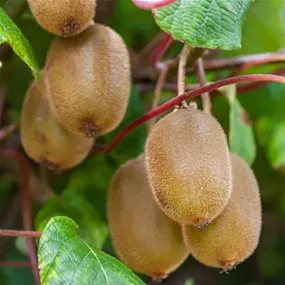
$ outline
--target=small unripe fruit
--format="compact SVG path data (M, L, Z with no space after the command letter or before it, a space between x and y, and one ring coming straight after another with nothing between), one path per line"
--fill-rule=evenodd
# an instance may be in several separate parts
M94 24L78 36L66 39L58 38L53 42L49 51L47 59L46 68L50 84L51 96L52 103L57 119L66 129L75 134L93 137L109 132L115 128L122 120L127 108L130 92L130 68L128 52L126 47L121 37L114 31L110 28L98 24Z
M169 217L182 224L190 224L202 228L212 222L224 209L230 197L232 186L231 168L230 157L225 134L221 126L213 116L201 111L189 108L185 109L180 109L167 115L159 121L155 125L147 140L146 147L146 164L150 182L156 201Z
M58 170L70 168L78 164L87 156L91 149L94 142L94 140L72 134L64 129L58 124L50 107L48 96L49 89L48 86L48 82L43 72L40 82L33 82L29 88L26 95L23 107L21 119L21 138L22 144L27 154L36 162L45 164L49 168Z
M204 231L200 231L192 226L184 226L184 233L185 241L193 257L205 265L213 267L221 268L225 271L230 270L250 256L254 251L258 244L260 235L262 218L261 213L261 204L259 190L257 182L253 172L245 162L235 154L232 154L233 180L233 192L230 201L221 215L210 225Z
M129 161L119 168L114 177L108 195L108 216L111 236L117 253L122 260L132 269L140 273L150 276L155 279L160 279L166 277L169 273L173 271L187 258L188 253L183 242L181 226L167 217L160 209L154 201L149 184L145 167L145 159L143 154L137 158Z
M28 0L29 7L37 22L45 29L49 32L59 36L66 37L77 35L89 26L93 20L95 14L96 0L39 0Z

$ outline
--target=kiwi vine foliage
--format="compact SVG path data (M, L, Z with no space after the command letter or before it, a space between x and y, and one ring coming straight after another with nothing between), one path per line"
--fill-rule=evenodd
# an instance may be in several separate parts
M253 167L260 186L263 209L263 229L260 243L254 255L230 274L219 275L216 269L208 268L189 258L179 270L171 275L163 284L170 285L182 285L188 279L192 279L195 285L264 285L285 285L285 166L285 120L284 116L285 104L285 85L272 83L255 90L238 95L238 99L249 115L254 131L257 154ZM120 165L143 152L146 138L146 126L141 126L132 133L109 155L93 154L82 164L73 170L52 177L52 187L61 198L65 199L68 190L68 207L62 207L57 199L49 200L44 207L36 205L34 209L35 225L40 231L44 224L54 213L71 216L83 231L89 243L96 240L99 248L104 243L103 251L116 256L107 230L106 205L106 193L113 175ZM242 33L242 49L237 51L223 51L218 54L219 57L225 57L268 52L274 52L283 47L285 28L285 0L256 0L249 9ZM116 0L111 12L107 12L103 22L109 25L122 36L128 47L139 52L159 31L151 13L137 8L128 0ZM0 69L1 88L5 86L6 96L5 120L11 122L19 122L24 96L33 76L22 61L16 56L8 53L5 58L5 67ZM47 50L53 37L37 25L27 9L23 16L18 20L17 24L34 49L40 68L45 64ZM0 229L8 218L5 213L16 217L13 225L19 228L19 204L11 205L18 191L15 179L3 171L0 164ZM131 97L126 116L118 129L100 139L98 143L108 143L123 126L141 116L151 103L153 91L139 93L142 82L137 78L132 85ZM0 268L0 285L27 285L34 284L30 268L10 268ZM28 260L25 254L25 244L23 239L10 240L4 244L0 239L0 260ZM213 113L218 119L228 135L229 127L229 103L221 96L213 99ZM249 70L253 73L271 72L279 68L281 64L272 64ZM178 54L182 44L176 42L168 53L169 57ZM209 81L224 76L225 72L207 73ZM72 203L71 194L75 192L82 207ZM174 95L169 91L163 91L162 101L169 99ZM18 135L12 141L12 146L18 147ZM190 83L197 79L188 75L186 81ZM99 1L103 5L110 1ZM148 284L152 284L149 279L145 279ZM0 0L1 8L5 1ZM69 215L69 208L74 212ZM9 212L10 207L13 211Z

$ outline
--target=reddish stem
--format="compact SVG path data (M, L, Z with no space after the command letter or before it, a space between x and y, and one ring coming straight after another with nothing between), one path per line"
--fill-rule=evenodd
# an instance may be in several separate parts
M243 93L254 90L254 89L259 88L268 84L268 82L262 82L258 81L260 82L254 82L247 84L242 85L237 87L237 92L239 93ZM280 75L285 74L285 68L281 68L271 73L275 75Z
M29 166L24 156L20 153L14 150L6 150L2 153L14 159L18 162L21 177L20 177L22 192L22 213L24 229L28 231L32 231L33 227L32 226L32 222L31 209L29 193ZM34 242L31 238L27 238L27 245L29 253L29 257L35 281L37 285L41 285L39 275L37 258L37 254Z
M161 105L133 122L124 128L111 142L108 147L103 149L99 149L95 148L94 151L105 153L109 153L130 133L135 129L147 121L157 116L185 100L194 98L206 92L211 92L221 87L242 82L267 81L273 82L277 82L285 84L285 77L275 75L267 74L250 74L252 75L247 75L230 78L224 79L200 88L195 90L189 91L166 102Z
M170 34L165 34L164 38L161 41L158 46L154 51L151 57L151 64L154 69L158 68L158 64L165 53L173 42L173 40Z
M0 268L9 267L18 267L22 268L31 267L31 264L29 262L25 261L0 261Z
M12 230L0 229L0 236L18 237L22 237L39 238L41 236L41 232L31 231L26 231Z

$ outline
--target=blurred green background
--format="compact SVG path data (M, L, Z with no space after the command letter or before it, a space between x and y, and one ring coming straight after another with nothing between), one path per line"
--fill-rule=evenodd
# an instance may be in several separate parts
M205 267L191 258L166 280L161 284L176 285L185 284L206 285L285 285L285 279L285 86L272 83L250 92L239 94L240 102L248 112L254 128L257 150L257 155L253 167L260 186L263 208L263 228L260 243L254 255L228 274L219 274L219 270ZM47 173L48 180L57 195L42 203L38 201L34 203L33 212L37 229L42 229L49 217L58 214L70 215L82 228L81 235L108 253L116 256L108 235L106 213L106 194L114 171L124 162L143 152L146 135L146 127L142 126L130 135L108 156L93 154L83 163L73 170L59 174ZM249 10L243 29L243 47L240 51L218 52L216 57L227 57L276 51L283 47L285 38L285 0L256 0ZM151 12L141 10L135 7L130 0L100 1L96 20L109 25L121 35L132 52L133 58L159 33L159 28L155 23ZM1 58L4 64L0 71L0 88L6 89L6 103L3 123L7 124L19 121L24 96L29 84L32 80L32 75L28 68L19 58L8 51ZM15 177L3 165L0 169L0 227L22 228L21 224L19 191ZM144 67L134 68L134 81L131 98L126 117L120 127L112 133L98 139L97 143L108 143L123 126L142 115L150 106L154 87L147 88L147 93L142 86L154 86L154 76L141 76ZM33 47L40 65L44 65L47 50L53 37L41 28L35 21L27 9L16 22ZM33 284L32 276L29 268L0 268L0 284L19 285ZM24 240L2 239L0 243L0 260L27 260ZM229 129L229 107L225 98L219 96L213 100L213 112L222 124L227 133ZM252 69L248 72L270 72L285 65L283 64L272 64L268 66ZM20 148L18 134L3 146ZM181 47L181 43L175 43L167 56L177 55ZM207 74L209 80L226 76L226 71ZM162 97L162 102L176 94L165 90ZM35 176L42 177L41 169L32 163ZM62 208L57 201L58 196L66 201L66 208ZM32 196L39 201L42 194L40 188ZM186 81L193 82L196 77L189 76ZM154 284L147 278L142 277L149 284ZM1 8L5 1L0 0Z

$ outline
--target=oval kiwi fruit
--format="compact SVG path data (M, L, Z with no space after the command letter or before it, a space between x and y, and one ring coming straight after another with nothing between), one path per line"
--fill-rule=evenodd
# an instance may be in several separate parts
M92 22L95 15L96 1L94 0L56 0L27 0L32 13L36 20L43 28L49 32L59 36L66 37L74 36L78 34L88 27Z
M109 190L107 206L109 223L111 236L117 253L122 260L132 269L140 273L150 276L154 279L158 279L165 278L169 273L173 271L187 258L188 253L183 242L181 226L166 216L157 205L154 200L147 177L144 154L137 158L129 161L120 167L114 175L111 186Z
M64 129L58 124L50 107L48 97L49 88L48 87L48 83L44 73L42 73L40 82L33 82L30 86L27 92L23 106L21 118L21 138L22 144L27 154L36 162L45 164L49 168L57 170L65 169L73 167L81 162L89 153L95 140L72 134Z
M213 267L222 268L225 272L232 269L251 255L258 245L260 235L262 218L261 213L261 204L259 190L257 182L253 172L245 162L241 158L232 153L233 181L233 192L230 201L221 215L210 225L202 232L192 226L184 226L183 230L186 243L193 257L205 265Z
M68 130L72 133L89 137L94 137L109 132L115 128L122 120L127 108L130 92L130 68L128 52L126 47L121 37L114 31L110 28L98 24L94 24L81 34L75 37L65 39L59 38L55 39L50 48L47 58L46 68L50 84L51 96L52 103L57 120Z
M156 123L147 140L146 147L146 162L150 183L156 200L159 205L170 218L182 224L190 224L202 228L206 226L214 220L224 209L231 195L232 183L230 156L224 131L218 122L213 116L201 111L190 108L180 109L169 114Z

